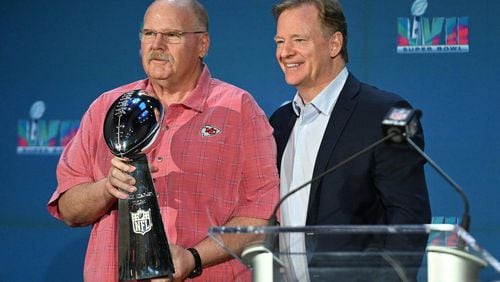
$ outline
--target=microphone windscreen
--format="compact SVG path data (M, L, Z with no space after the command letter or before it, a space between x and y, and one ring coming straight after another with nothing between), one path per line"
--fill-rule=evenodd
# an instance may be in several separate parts
M392 107L387 113L382 122L382 126L384 137L393 134L395 135L387 141L390 143L402 143L405 139L406 136L413 137L418 130L418 121L422 114L420 110L413 109L409 108L402 108Z

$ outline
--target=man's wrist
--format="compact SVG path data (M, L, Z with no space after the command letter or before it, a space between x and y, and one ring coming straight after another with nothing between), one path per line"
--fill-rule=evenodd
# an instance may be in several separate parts
M197 250L193 248L189 248L187 249L193 256L195 264L194 268L188 276L188 278L194 278L200 276L202 273L202 269L203 271L202 265L201 258Z

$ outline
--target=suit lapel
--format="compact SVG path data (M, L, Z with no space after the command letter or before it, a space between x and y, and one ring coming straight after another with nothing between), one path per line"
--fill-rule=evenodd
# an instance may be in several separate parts
M277 145L277 159L278 171L280 171L281 163L284 151L289 139L292 130L297 119L297 115L293 111L291 103L287 106L286 114L282 117L280 117L281 122L277 123L280 125L277 129L276 127L274 132Z
M356 97L359 91L360 85L359 81L350 73L331 115L326 129L317 155L313 174L313 178L322 173L329 168L327 165L333 154L334 150L346 124L348 121L354 109L357 102ZM307 225L314 225L317 221L318 211L319 205L317 204L317 200L321 192L322 187L320 185L321 179L312 183L310 193L308 208ZM329 164L332 166L336 164Z

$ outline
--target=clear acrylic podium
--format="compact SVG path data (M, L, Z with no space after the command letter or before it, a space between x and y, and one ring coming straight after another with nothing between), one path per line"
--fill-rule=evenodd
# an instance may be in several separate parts
M292 227L262 226L210 227L209 236L234 257L251 269L253 281L261 282L274 281L419 281L442 282L500 281L500 263L490 253L480 246L472 236L458 225L450 224L428 224L424 225L343 225ZM375 243L373 247L361 249L349 247L326 251L318 245L325 243L337 243L341 247L343 242L355 241L360 238L370 238L377 242L386 242L386 246L379 249ZM279 238L298 235L302 236L303 247L309 251L281 250L277 247ZM227 238L241 236L250 241L240 255L231 252L224 244L221 235ZM391 241L396 242L393 247L387 247ZM306 275L297 279L297 273Z

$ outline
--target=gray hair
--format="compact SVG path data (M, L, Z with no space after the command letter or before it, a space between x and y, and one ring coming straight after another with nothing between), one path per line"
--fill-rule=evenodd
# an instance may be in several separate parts
M199 1L195 0L155 0L148 8L148 9L157 2L165 2L178 5L181 6L186 7L192 10L197 20L199 25L206 31L208 31L209 25L208 13L204 7Z

